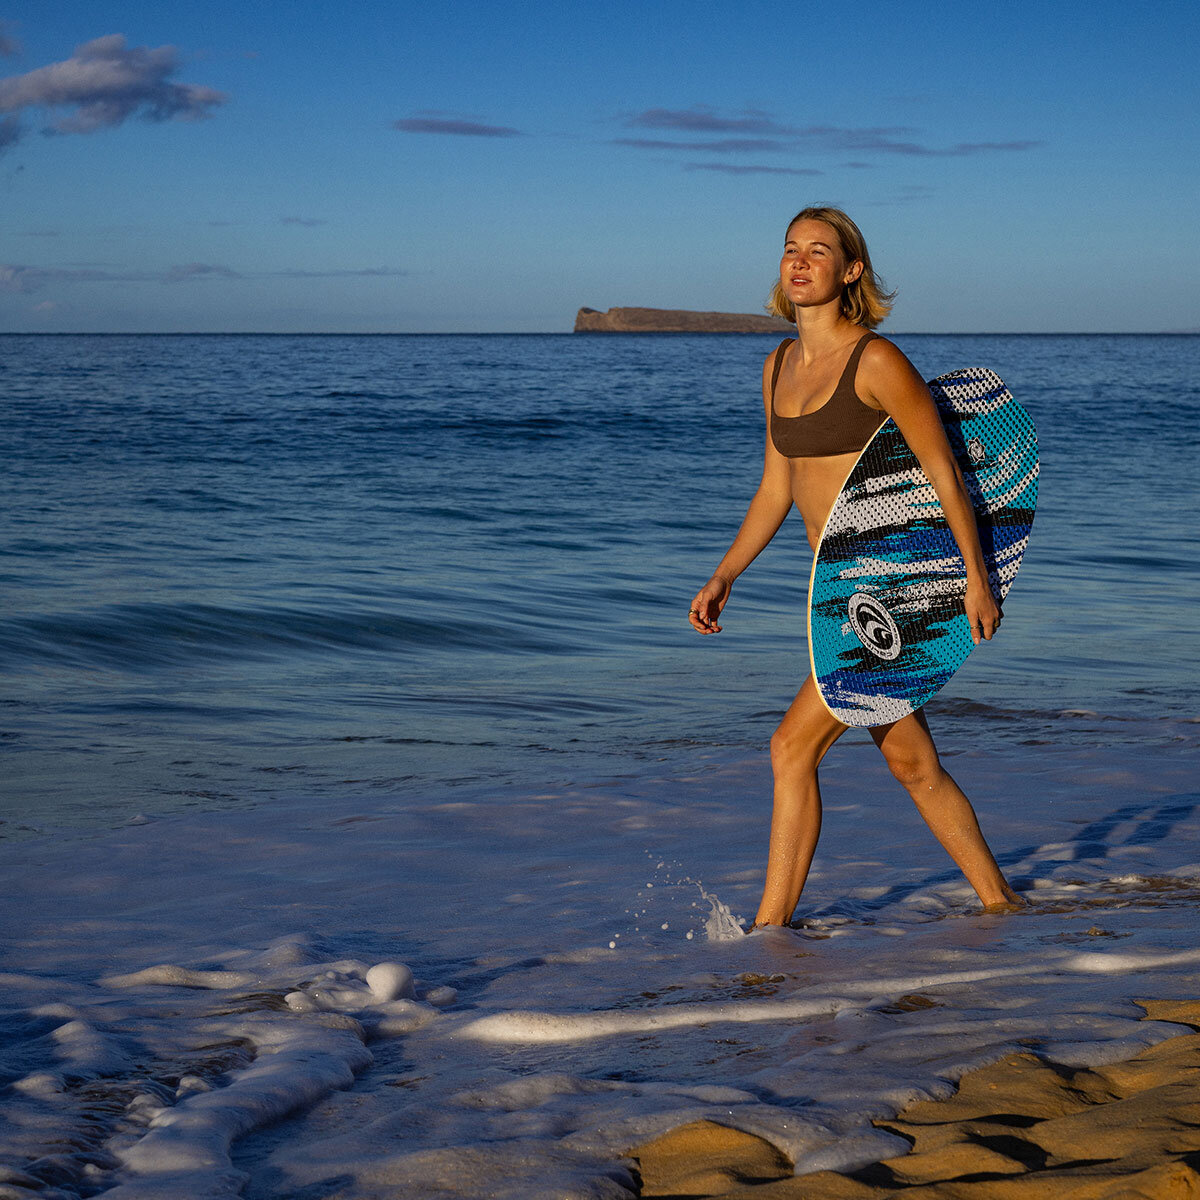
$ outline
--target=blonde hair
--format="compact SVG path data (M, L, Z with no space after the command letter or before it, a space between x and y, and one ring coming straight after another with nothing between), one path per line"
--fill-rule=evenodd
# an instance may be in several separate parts
M825 206L803 208L788 224L788 231L800 220L818 220L830 226L837 234L841 251L847 263L861 262L862 273L842 290L841 312L849 321L872 329L878 326L890 313L896 292L886 292L883 279L874 272L863 235L848 215L838 208ZM795 307L785 294L777 278L766 306L768 312L789 322L795 321Z

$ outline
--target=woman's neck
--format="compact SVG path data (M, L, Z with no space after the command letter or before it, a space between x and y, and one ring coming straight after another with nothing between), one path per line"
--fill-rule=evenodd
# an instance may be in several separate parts
M820 356L845 344L855 332L861 332L858 327L841 313L840 306L823 306L819 308L796 309L796 325L799 345L797 349L805 360Z

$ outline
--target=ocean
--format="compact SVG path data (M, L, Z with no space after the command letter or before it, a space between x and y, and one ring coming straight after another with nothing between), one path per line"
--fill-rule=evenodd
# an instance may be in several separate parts
M796 514L735 587L719 637L698 638L685 611L734 534L762 469L761 362L774 340L755 335L223 336L0 336L2 477L0 1037L0 1163L62 1196L624 1197L637 1194L623 1151L697 1113L762 1134L808 1170L894 1154L894 1138L869 1125L913 1096L944 1094L963 1070L1022 1046L1080 1062L1109 1061L1176 1029L1138 1019L1137 996L1197 995L1193 913L1200 889L1196 482L1199 336L895 336L925 376L980 365L997 371L1037 422L1042 458L1039 512L999 637L979 649L927 711L947 764L973 800L1000 863L1031 905L1015 917L984 916L860 731L846 735L822 768L827 822L796 930L732 937L732 918L754 914L771 811L766 741L807 670L803 611L810 555Z

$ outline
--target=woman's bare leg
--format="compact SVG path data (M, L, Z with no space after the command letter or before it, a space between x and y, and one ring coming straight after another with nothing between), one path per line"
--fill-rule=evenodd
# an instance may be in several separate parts
M923 713L919 711L895 723L870 729L871 735L883 754L893 774L909 793L926 823L967 879L985 906L1021 903L1002 874L984 838L969 800L942 766Z
M806 680L771 739L771 758L774 775L774 799L766 879L762 898L754 925L788 925L804 886L821 829L821 802L816 770L824 755L848 727L835 719L821 703L811 677Z

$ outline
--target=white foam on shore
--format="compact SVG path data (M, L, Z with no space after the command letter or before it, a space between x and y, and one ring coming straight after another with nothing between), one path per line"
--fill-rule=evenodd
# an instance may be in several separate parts
M1179 1031L1141 1018L1135 996L1195 995L1194 908L1200 897L1200 798L1186 791L1189 758L1039 748L1035 764L997 754L955 763L1028 910L1009 916L983 914L868 747L850 746L824 782L829 816L798 928L735 936L734 913L753 910L767 825L763 766L731 764L690 783L589 789L541 800L525 795L333 812L299 801L241 812L158 819L101 835L0 845L1 940L7 949L0 989L8 1089L0 1098L0 1159L14 1164L6 1186L83 1191L128 1200L289 1196L307 1189L396 1197L630 1197L634 1180L621 1156L634 1144L688 1120L709 1119L766 1137L806 1169L853 1167L900 1149L870 1123L917 1098L947 1095L962 1072L1020 1049L1083 1065L1115 1060ZM1013 804L1009 792L1024 767L1020 790L1053 797L1053 803Z

